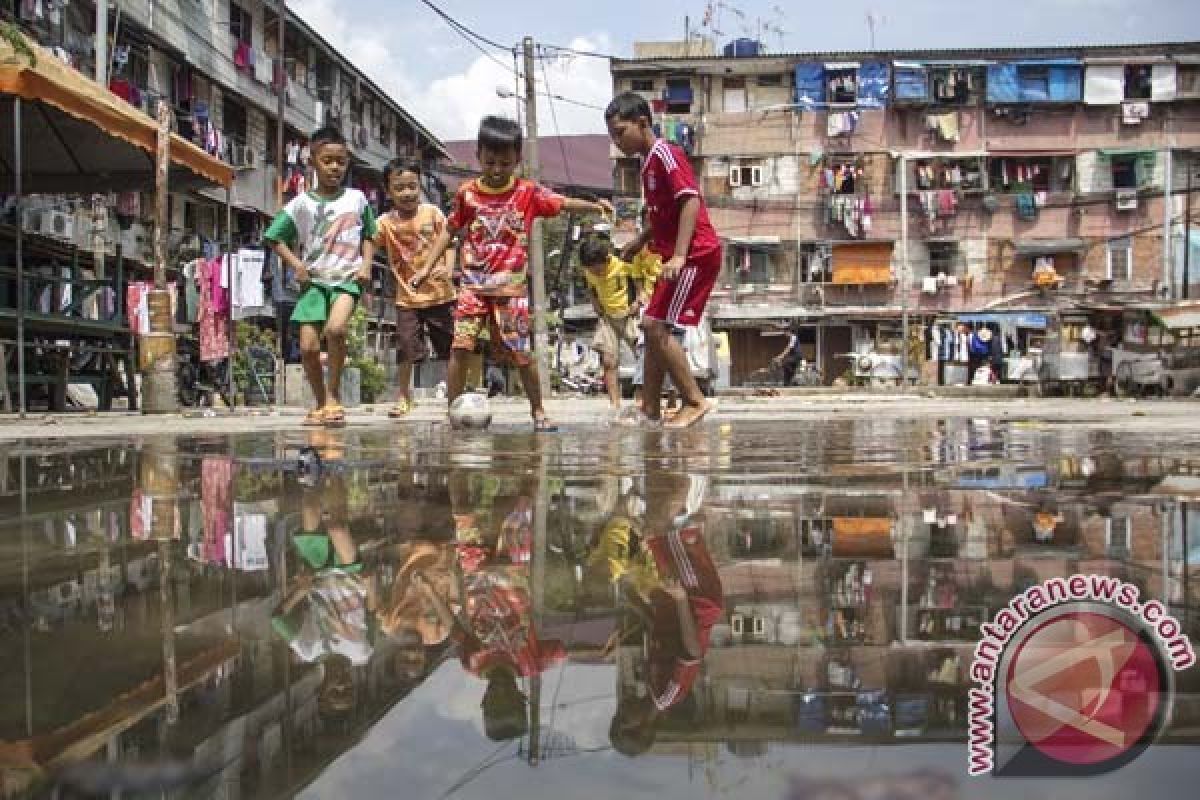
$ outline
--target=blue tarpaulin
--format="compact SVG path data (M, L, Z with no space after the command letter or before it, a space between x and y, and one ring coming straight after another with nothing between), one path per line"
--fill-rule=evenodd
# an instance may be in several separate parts
M923 66L896 64L894 68L895 100L920 101L929 100L929 85L927 69Z
M1078 60L1066 59L1039 59L989 65L987 76L987 100L992 103L1073 103L1082 101L1083 89L1083 68Z
M1021 101L1021 94L1018 82L1018 69L1016 64L1006 64L989 65L987 72L987 100L991 103L1016 103Z
M1054 65L1049 68L1049 102L1077 103L1082 101L1083 83L1083 70L1081 66L1075 65Z
M825 72L823 63L804 63L797 65L795 72L795 102L806 108L824 107L826 101Z
M884 62L865 62L858 68L858 106L865 108L884 108L887 104L889 89L889 65Z

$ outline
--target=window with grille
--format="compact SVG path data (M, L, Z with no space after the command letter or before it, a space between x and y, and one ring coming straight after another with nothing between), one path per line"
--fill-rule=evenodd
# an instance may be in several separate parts
M1108 243L1106 277L1111 280L1129 281L1133 279L1133 266L1132 239L1128 238L1114 239Z
M960 275L960 250L958 242L950 241L931 241L927 243L930 261L929 274L933 276L943 275L950 276Z

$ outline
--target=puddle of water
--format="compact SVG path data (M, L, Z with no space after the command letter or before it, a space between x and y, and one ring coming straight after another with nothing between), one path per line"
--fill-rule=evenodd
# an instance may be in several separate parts
M517 430L458 436L434 425L363 434L351 431L15 445L0 460L0 763L5 797L46 790L63 766L82 760L122 765L113 778L95 765L86 773L101 790L174 787L190 796L394 796L397 785L410 797L723 796L789 798L1128 797L1137 785L1165 794L1192 776L1200 709L1194 670L1177 675L1171 717L1157 745L1120 771L1085 781L971 779L966 776L968 670L980 627L1022 589L1078 572L1116 576L1161 602L1194 637L1200 556L1200 452L1193 441L1112 432L1063 430L1014 420L865 420L778 424L733 422L678 434L611 430L538 438ZM157 764L148 776L127 765Z

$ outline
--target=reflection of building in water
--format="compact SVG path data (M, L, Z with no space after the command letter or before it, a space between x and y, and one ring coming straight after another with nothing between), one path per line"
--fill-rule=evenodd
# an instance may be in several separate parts
M667 753L682 743L796 741L962 741L966 735L968 672L981 622L989 621L1015 594L1047 578L1082 573L1112 575L1138 585L1144 598L1164 598L1194 636L1199 632L1189 608L1183 562L1189 527L1200 529L1200 520L1185 502L1200 480L1179 478L1183 463L1124 462L1115 457L1086 460L1066 456L1043 466L975 463L883 477L875 472L865 490L718 484L706 508L708 546L719 564L726 597L726 618L716 627L692 708L663 720L655 752ZM1167 740L1190 741L1199 719L1181 697ZM1200 686L1180 675L1180 694L1200 694ZM629 682L636 677L624 667L619 680Z

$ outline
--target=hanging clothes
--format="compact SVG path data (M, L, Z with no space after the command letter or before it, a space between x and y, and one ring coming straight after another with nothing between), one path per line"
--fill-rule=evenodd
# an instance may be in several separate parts
M197 316L200 344L200 356L202 361L211 362L229 357L229 308L227 292L220 287L220 275L221 265L218 259L196 261L198 266L196 282L199 290L199 300Z
M235 259L236 268L235 293L233 297L233 307L237 309L260 308L266 305L263 287L263 273L266 257L264 250L250 249L242 249L237 252Z

